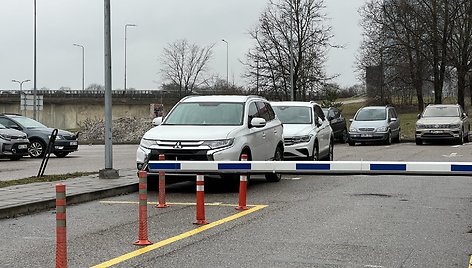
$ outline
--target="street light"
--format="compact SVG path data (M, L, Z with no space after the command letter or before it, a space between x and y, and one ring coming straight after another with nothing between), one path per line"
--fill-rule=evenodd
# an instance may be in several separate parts
M20 96L20 113L21 111L21 105L22 91L23 93L22 87L23 83L31 81L32 80L27 79L27 80L20 81L12 79L14 80L11 81L19 84Z
M74 46L81 47L82 51L82 90L84 90L84 46L79 44L73 44Z
M36 11L36 0L34 0L34 62L33 66L34 64L33 85L33 119L36 120L36 116L37 90L37 52L37 48L36 23L37 18Z
M228 65L229 67L228 58L229 53L228 50L229 52L228 46L229 46L228 42L224 39L221 40L226 43L227 56L226 63L227 63L226 66L227 64L226 69L226 77L227 87L227 91L229 88L228 73L228 68L229 70Z
M124 55L124 89L126 92L127 86L127 81L126 83L127 77L127 70L126 66L127 62L127 28L130 27L135 27L138 25L132 24L126 24L125 27L125 32Z

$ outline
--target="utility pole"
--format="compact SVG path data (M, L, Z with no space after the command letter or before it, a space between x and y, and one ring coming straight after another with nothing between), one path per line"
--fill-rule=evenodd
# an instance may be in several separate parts
M105 169L99 170L99 177L105 179L111 179L119 177L118 170L113 169L113 160L112 137L112 84L111 47L111 17L110 0L104 0L104 26L105 40L104 44L105 60L105 129Z

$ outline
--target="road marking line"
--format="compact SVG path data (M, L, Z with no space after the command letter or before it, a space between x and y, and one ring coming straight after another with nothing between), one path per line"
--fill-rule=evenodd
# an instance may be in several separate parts
M110 204L139 204L139 202L135 201L99 201L99 203ZM226 206L230 207L232 206L236 207L240 205L236 204L226 204L219 202L215 202L213 203L205 203L205 206ZM167 202L167 204L172 205L183 205L194 206L197 204L195 203L189 203L171 202ZM158 204L158 202L148 202L148 205L154 205ZM258 205L246 205L253 207Z
M94 268L109 267L111 266L125 261L136 257L143 254L165 246L183 239L193 236L209 229L247 215L267 207L267 205L255 205L254 207L222 219L197 228L193 230L183 233L156 243L134 251L128 253L110 260L91 267Z
M469 264L469 268L472 268L472 256L471 254Z

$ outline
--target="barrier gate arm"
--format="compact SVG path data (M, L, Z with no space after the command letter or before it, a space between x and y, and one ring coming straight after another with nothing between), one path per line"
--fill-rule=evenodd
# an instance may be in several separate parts
M298 174L302 173L309 174L413 174L444 175L472 175L472 162L417 162L383 161L288 161L184 161L159 161L151 160L148 164L149 173L158 173L159 171L179 173L250 173L254 174L261 173L273 173Z

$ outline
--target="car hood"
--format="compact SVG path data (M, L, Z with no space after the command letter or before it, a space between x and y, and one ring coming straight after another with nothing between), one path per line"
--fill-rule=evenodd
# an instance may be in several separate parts
M0 134L4 134L15 137L26 137L26 134L24 132L14 129L4 128L6 129L0 129Z
M304 124L284 124L283 127L283 136L285 137L289 137L305 135L309 134L313 127L312 125Z
M429 124L427 125L434 124L460 124L461 122L462 121L458 118L454 117L427 117L425 118L419 118L421 119L417 120L417 124Z
M30 128L26 130L28 131L24 131L29 135L27 136L31 136L36 133L41 134L46 134L51 135L54 129L52 128ZM75 134L68 131L58 129L58 131L57 135L68 136L74 136Z
M180 126L172 125L168 126L164 125L160 125L151 129L144 134L143 138L147 139L156 140L215 140L222 139L231 138L236 131L242 127L240 126Z

